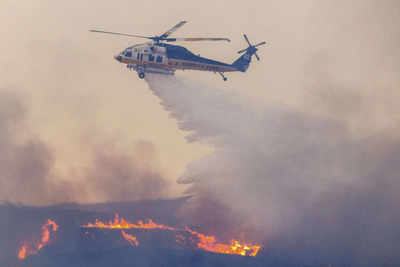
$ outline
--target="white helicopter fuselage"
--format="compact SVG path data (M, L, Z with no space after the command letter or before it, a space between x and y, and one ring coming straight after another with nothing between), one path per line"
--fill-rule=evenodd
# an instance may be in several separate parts
M129 47L114 57L118 61L127 65L128 69L136 70L141 78L144 77L144 73L156 73L160 74L173 75L176 70L193 70L217 72L221 73L226 72L238 71L239 70L232 65L205 58L195 55L184 47L169 44L148 42L144 44L136 45Z

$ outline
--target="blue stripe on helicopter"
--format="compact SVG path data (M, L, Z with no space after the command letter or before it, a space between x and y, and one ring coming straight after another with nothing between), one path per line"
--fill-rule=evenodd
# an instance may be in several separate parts
M168 44L161 43L160 46L165 46L167 50L167 57L170 58L178 60L182 60L193 61L201 63L209 64L228 67L232 67L232 65L205 58L196 55L191 52L187 49L181 46L172 45Z

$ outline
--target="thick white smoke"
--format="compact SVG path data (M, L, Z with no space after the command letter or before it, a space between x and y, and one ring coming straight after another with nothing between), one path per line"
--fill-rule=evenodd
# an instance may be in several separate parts
M28 204L47 204L63 202L123 201L165 197L168 188L168 184L157 163L157 152L152 143L143 141L135 143L130 149L130 153L122 151L116 142L108 139L103 142L82 142L81 147L82 151L90 151L91 159L88 163L71 169L67 174L57 171L55 167L55 161L59 155L45 139L32 133L27 120L29 110L24 104L22 96L11 90L0 88L0 201Z
M198 161L192 162L178 179L178 183L191 183L190 191L200 202L210 198L233 213L233 218L241 218L240 223L252 229L256 229L271 249L283 249L294 257L300 257L310 262L316 259L315 252L323 262L360 263L373 261L384 262L397 259L393 249L398 246L394 233L399 234L400 211L396 206L399 200L400 187L397 178L400 168L393 160L399 157L399 138L384 134L366 139L354 138L344 122L309 115L305 112L268 108L261 112L240 103L220 89L208 87L180 77L150 76L146 79L150 88L161 100L162 104L178 122L180 128L189 132L187 140L206 142L214 147L214 152ZM216 206L198 203L196 213L206 215ZM213 212L211 216L225 216L224 212Z

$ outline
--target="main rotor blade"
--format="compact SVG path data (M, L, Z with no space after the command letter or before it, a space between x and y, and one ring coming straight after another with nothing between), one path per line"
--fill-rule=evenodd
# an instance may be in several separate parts
M254 54L258 61L260 60L260 58L257 53L254 53Z
M244 35L243 35L249 46L252 46L247 37L245 33Z
M259 43L253 46L256 47L266 44L265 40L264 42Z
M103 33L116 35L132 37L141 38L152 39L152 37L143 36L139 35L126 34L124 33L112 32L97 30L89 30L90 32Z
M244 49L243 49L239 51L238 50L238 54L245 52L248 48Z
M186 21L182 21L180 22L170 29L164 33L159 37L164 38L165 38L172 34L173 33L182 26L186 23L188 22Z
M182 41L226 41L230 42L230 39L226 38L167 38L162 40L169 42Z

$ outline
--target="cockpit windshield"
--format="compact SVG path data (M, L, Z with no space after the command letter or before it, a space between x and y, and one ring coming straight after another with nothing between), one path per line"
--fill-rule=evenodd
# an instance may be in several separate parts
M132 51L130 50L126 50L122 52L122 55L126 57L132 57Z

